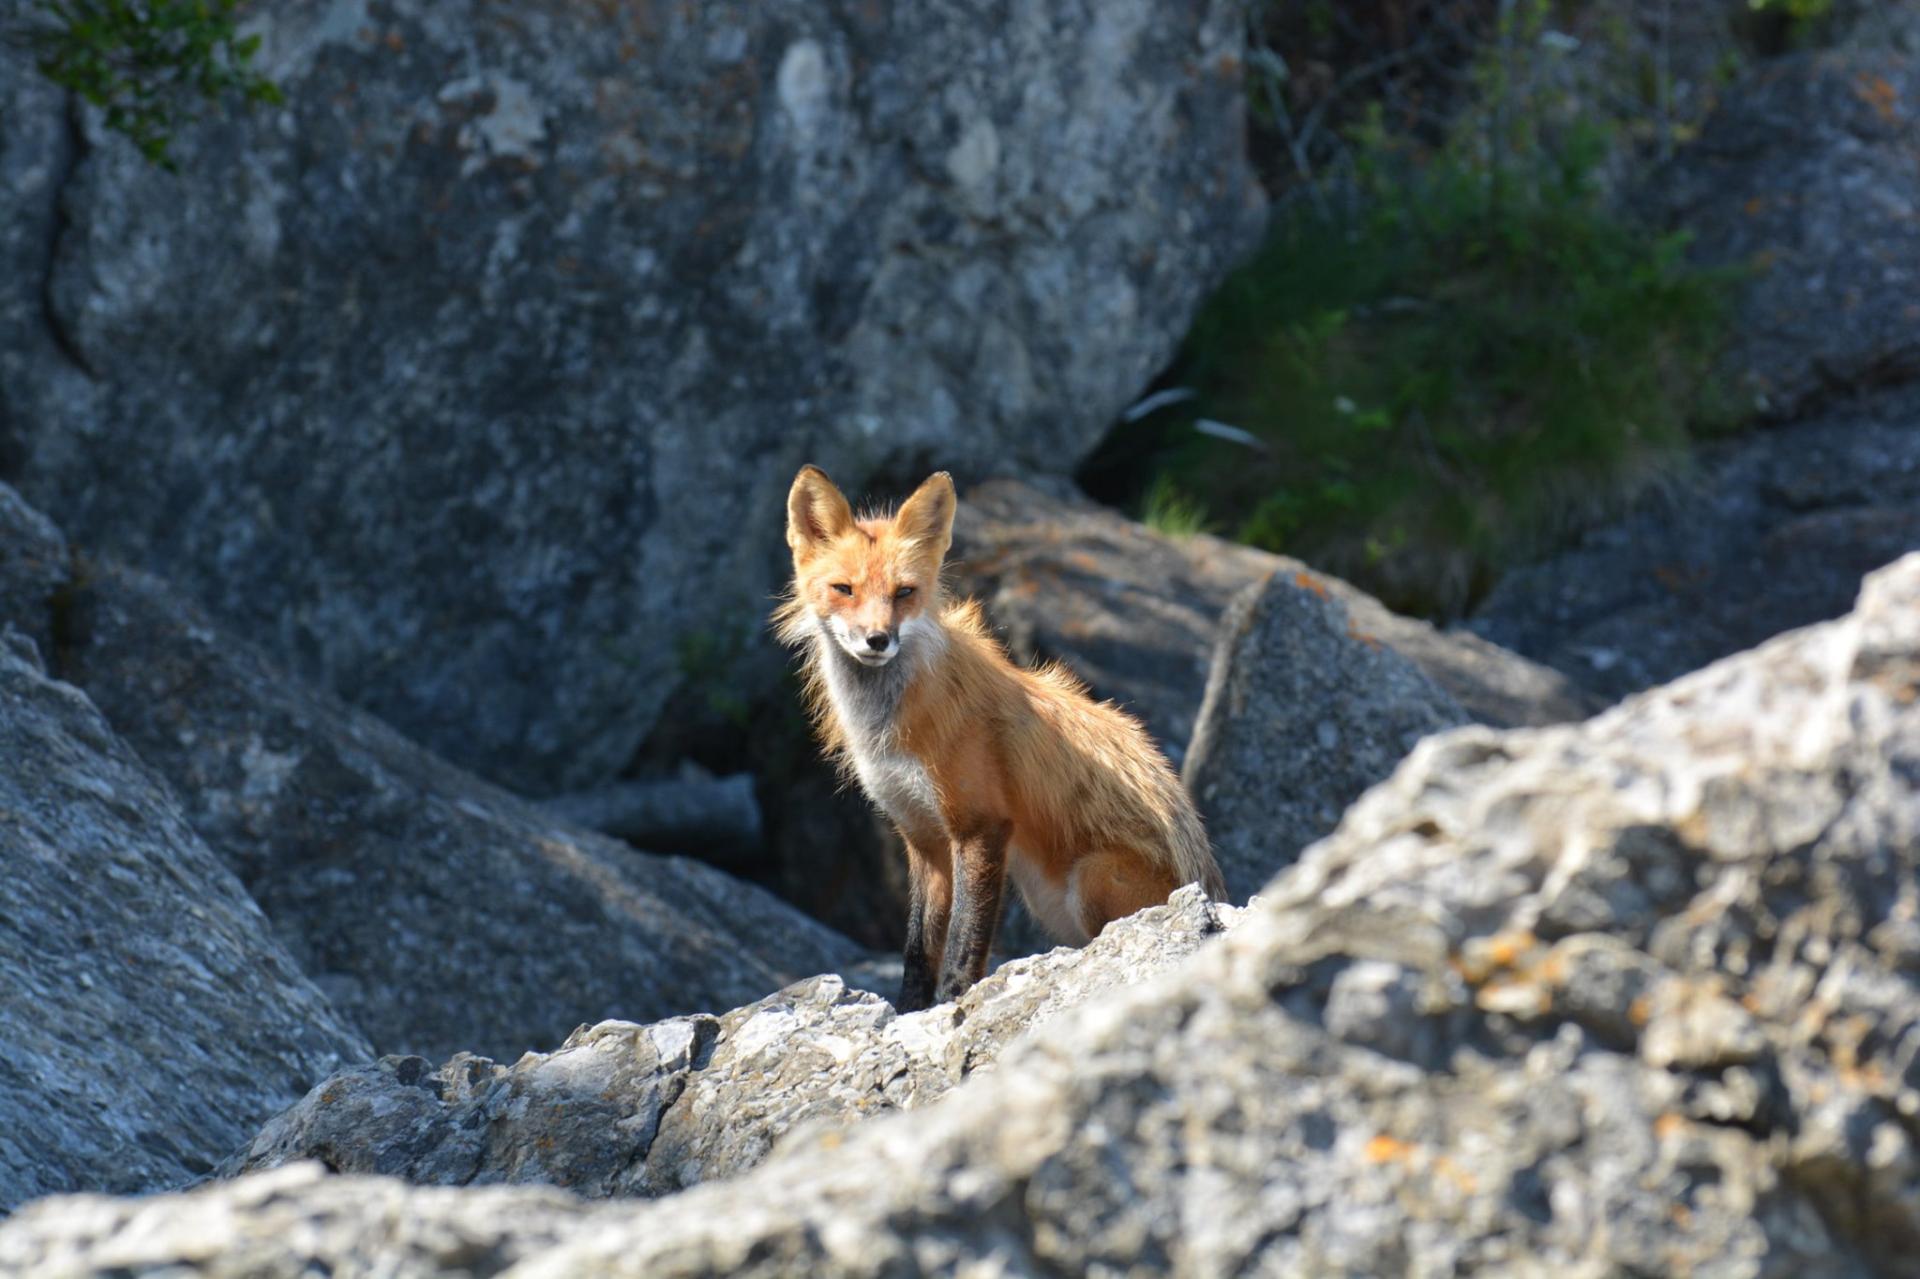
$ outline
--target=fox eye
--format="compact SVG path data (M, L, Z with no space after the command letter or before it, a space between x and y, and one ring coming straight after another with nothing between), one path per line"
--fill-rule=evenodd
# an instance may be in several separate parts
M894 593L895 600L905 599L911 596L915 593L915 587L911 585L905 585L898 588Z
M851 585L844 583L833 583L832 589L842 595L847 596L851 596L853 592Z

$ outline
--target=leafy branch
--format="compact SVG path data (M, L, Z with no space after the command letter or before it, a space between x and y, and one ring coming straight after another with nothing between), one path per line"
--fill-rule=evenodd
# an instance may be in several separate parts
M35 0L36 20L26 34L42 74L102 110L107 126L129 138L148 160L171 172L176 166L169 152L173 135L181 123L197 116L200 106L232 93L254 103L277 104L283 100L279 87L250 66L261 42L258 35L240 36L234 15L239 0Z

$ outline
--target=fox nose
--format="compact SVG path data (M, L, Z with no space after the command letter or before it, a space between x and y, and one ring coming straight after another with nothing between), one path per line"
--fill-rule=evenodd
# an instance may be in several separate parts
M887 631L869 632L866 641L870 649L875 652L883 652L891 645L891 636Z

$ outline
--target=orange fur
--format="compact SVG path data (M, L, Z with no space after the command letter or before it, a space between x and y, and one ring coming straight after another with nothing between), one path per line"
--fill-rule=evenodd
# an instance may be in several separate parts
M856 518L826 475L809 466L797 476L789 501L789 542L795 558L791 593L774 615L780 638L803 651L808 704L824 745L897 825L935 896L950 892L963 857L1005 862L1037 918L1065 941L1085 940L1113 919L1164 900L1173 889L1196 880L1215 898L1223 896L1222 880L1189 797L1140 724L1112 704L1095 702L1077 679L1056 664L1028 670L1011 662L973 601L948 602L939 580L956 502L946 475L930 478L896 514ZM898 649L884 666L871 667L861 646L888 638ZM928 921L930 936L945 935L943 917Z

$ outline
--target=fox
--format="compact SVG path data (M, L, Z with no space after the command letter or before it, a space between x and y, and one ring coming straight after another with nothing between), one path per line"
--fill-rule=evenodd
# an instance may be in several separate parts
M949 473L929 476L895 512L858 515L824 470L808 464L799 471L788 494L786 535L794 566L791 584L771 619L779 639L799 652L805 699L823 749L899 832L909 863L909 907L898 1010L905 1013L957 998L985 975L1009 876L1040 925L1063 944L1083 945L1113 921L1165 900L1174 889L1196 881L1214 901L1225 898L1224 883L1197 812L1181 781L1140 722L1110 702L1096 701L1083 683L1057 663L1024 668L1007 656L975 600L949 600L941 582L958 502Z

